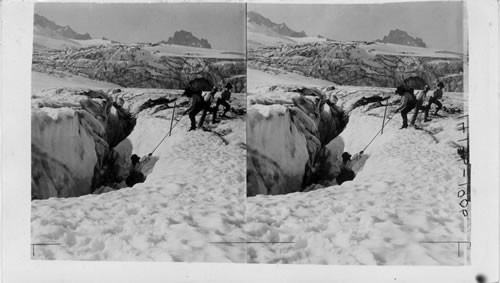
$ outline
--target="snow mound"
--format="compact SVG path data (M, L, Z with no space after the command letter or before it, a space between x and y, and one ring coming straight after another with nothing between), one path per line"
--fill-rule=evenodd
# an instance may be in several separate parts
M124 107L135 114L137 122L131 134L115 147L116 151L134 153L142 157L159 147L151 154L156 163L148 168L146 182L136 184L132 187L117 190L103 186L101 193L69 198L54 198L32 201L31 243L58 243L53 246L36 246L34 259L108 260L208 262L246 262L244 245L224 243L244 241L246 236L243 231L246 183L245 174L246 151L241 147L245 134L244 118L230 112L231 119L225 119L209 131L187 132L190 119L174 113L174 118L179 121L168 137L159 144L169 131L173 108L169 107L158 110L158 106L139 111L141 105L149 99L179 95L176 90L126 89L107 91L114 100L124 99ZM233 94L232 104L237 109L241 103L246 103L245 94ZM187 108L180 97L176 113L180 113Z
M462 171L456 155L456 148L449 146L448 142L458 135L453 122L444 120L431 123L430 127L443 127L442 135L448 137L437 143L426 131L410 130L397 131L398 123L389 124L383 134L366 152L369 157L361 170L353 181L305 193L298 193L276 196L259 196L248 198L246 231L250 236L249 241L273 241L294 242L290 244L264 245L249 247L248 261L263 263L290 263L372 265L458 265L464 264L464 254L457 255L456 244L429 244L423 242L449 238L452 234L457 239L467 240L466 219L461 214L456 195L456 187L462 180ZM362 140L366 143L373 134L374 129L379 127L380 119L351 115L349 126L341 135L346 142L346 150L359 150L362 146L351 141ZM363 139L359 133L367 133Z
M46 89L55 88L87 88L98 89L119 88L119 85L107 82L89 79L87 78L75 75L59 76L38 72L33 71L32 74L31 85L32 83L32 94L36 94Z
M284 242L271 245L253 245L248 248L247 261L251 263L288 263L350 265L464 265L469 261L470 249L463 244L457 257L457 245L453 243L434 244L426 242L452 238L467 241L470 236L469 220L462 215L457 192L457 185L465 182L463 175L463 163L458 160L457 150L462 144L456 141L465 138L458 124L463 121L458 113L452 114L444 113L445 117L433 117L431 122L423 123L421 116L417 121L422 130L412 129L398 130L401 124L400 114L393 115L394 105L388 108L387 118L393 118L386 122L384 132L365 148L380 129L385 108L376 102L355 106L360 99L376 96L387 97L390 104L398 104L398 97L394 97L394 89L386 88L343 86L329 87L319 82L317 86L329 97L335 96L338 100L337 105L349 110L349 123L344 131L323 148L329 151L323 164L330 163L331 167L317 168L324 174L334 177L339 168L335 166L341 159L342 151L350 152L356 160L351 166L356 175L354 180L337 185L334 180L330 183L314 184L307 188L307 192L298 192L281 195L258 195L247 199L247 222L245 229L249 241ZM267 82L282 80L283 73L263 73L261 81L253 82L252 92L259 94L275 87ZM465 103L467 97L460 93L444 93L443 105L467 111ZM263 101L278 101L276 94L270 93ZM277 140L279 130L277 126L271 137ZM266 165L272 170L274 164L270 162ZM310 78L302 78L306 82L310 82ZM294 160L290 159L288 164L293 165ZM263 175L269 179L273 175Z

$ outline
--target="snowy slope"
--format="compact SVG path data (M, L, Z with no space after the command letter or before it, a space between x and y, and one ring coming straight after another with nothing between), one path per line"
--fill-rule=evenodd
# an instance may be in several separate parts
M32 71L32 78L31 83L32 89L32 93L39 93L42 89L57 88L119 88L120 86L112 83L101 81L94 80L79 76L67 74L68 75L63 77L44 73Z
M465 55L459 53L450 51L428 48L416 47L400 45L388 43L372 43L366 44L360 44L359 47L365 50L374 56L379 54L382 55L399 55L423 57L436 58L461 58Z
M354 181L316 191L278 196L257 196L247 201L247 229L252 241L291 241L295 244L267 245L249 247L249 262L284 263L350 264L388 265L405 264L433 265L437 264L460 265L464 263L464 255L457 256L456 244L428 244L420 242L452 239L467 240L466 219L461 214L456 193L462 171L458 166L456 151L443 140L437 145L427 132L411 130L397 132L398 123L391 123L381 138L366 151L368 158L363 168ZM380 119L351 116L350 125L342 136L346 142L346 150L354 153L363 148L380 125ZM439 129L443 127L454 129L455 121L430 123L429 128ZM450 138L456 133L440 133ZM358 135L364 132L365 136Z
M159 57L162 56L192 57L197 58L207 58L230 59L242 59L246 57L244 53L228 51L229 50L222 50L202 48L186 46L171 44L161 43L159 44L150 44L144 48L144 49L149 51Z
M36 246L34 259L111 260L203 261L222 262L245 262L245 247L216 242L244 241L245 237L242 228L244 221L245 203L245 152L241 145L244 140L244 119L233 115L232 119L224 120L209 133L201 130L187 133L189 119L183 117L171 133L153 154L153 164L149 169L147 180L132 187L97 195L87 195L76 198L56 198L32 201L31 243L59 243L59 246ZM168 109L154 113L146 109L140 113L133 133L124 141L132 145L132 152L142 156L151 152L169 130L172 109ZM134 102L141 104L147 96L154 98L158 90L124 89L122 94L131 110ZM233 94L233 104L245 101L243 94Z
M252 48L262 46L276 46L286 44L308 43L319 42L323 42L327 40L325 38L315 37L293 37L282 35L271 29L265 26L259 25L252 22L247 22L247 43L249 48Z
M247 262L262 263L356 264L371 265L459 265L467 264L469 251L463 244L457 256L457 245L453 243L432 244L423 242L450 240L469 240L470 227L467 219L461 213L460 200L457 196L458 184L464 183L462 172L463 166L457 154L457 141L465 136L456 125L464 120L458 118L460 114L447 115L446 118L435 118L429 123L421 124L423 130L410 129L398 130L402 120L398 114L387 124L383 135L379 136L366 150L356 165L358 173L353 181L324 188L320 186L312 191L273 196L259 195L247 199L247 222L245 229L250 241L293 242L248 246ZM354 155L364 148L381 127L384 108L380 107L370 110L366 107L360 107L351 112L348 126L340 135L343 141L334 145ZM341 86L336 88L340 104L353 105L352 100L356 100L364 95L393 93L394 89L346 87ZM464 97L457 93L446 93L443 104L463 108ZM253 83L254 88L248 91L259 92L270 81L284 79L279 75L265 73L268 77L263 81ZM311 83L310 79L303 77L304 83Z
M251 92L258 88L262 86L271 85L290 85L299 84L303 86L310 87L325 87L330 86L335 84L328 81L307 77L302 76L298 74L289 72L282 70L275 70L275 74L280 74L278 75L273 75L263 71L249 68L247 70L247 76L248 80L247 85L249 92Z

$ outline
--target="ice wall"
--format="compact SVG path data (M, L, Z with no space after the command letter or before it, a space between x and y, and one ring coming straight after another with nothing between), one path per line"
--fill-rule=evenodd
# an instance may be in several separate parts
M85 90L51 89L34 96L32 100L32 115L31 119L32 135L32 198L39 199L44 199L52 197L68 197L79 196L91 193L93 189L113 179L113 173L114 155L111 149L128 136L135 125L135 119L119 106L114 103L110 96L100 91Z
M248 99L247 140L248 151L247 155L248 185L247 195L251 196L259 194L282 194L300 191L306 186L314 182L315 173L320 166L319 162L325 146L342 132L348 122L348 118L341 109L332 104L326 102L326 95L315 89L287 87L271 87L267 89L259 89L257 93L250 95Z

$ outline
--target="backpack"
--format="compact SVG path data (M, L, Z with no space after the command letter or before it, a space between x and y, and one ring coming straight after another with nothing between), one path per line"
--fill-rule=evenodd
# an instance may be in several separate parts
M204 103L210 105L212 103L213 97L212 93L210 92L204 92L202 95Z
M415 94L414 96L411 92L407 92L406 98L408 99L407 103L407 107L410 109L414 108L416 104L416 99Z
M421 92L420 90L416 96L416 99L419 101L424 101L424 100L426 97L426 93L422 90Z

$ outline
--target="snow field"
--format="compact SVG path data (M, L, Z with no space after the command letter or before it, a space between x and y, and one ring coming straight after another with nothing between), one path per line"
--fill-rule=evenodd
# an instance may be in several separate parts
M59 243L59 246L36 246L35 259L125 260L245 262L245 249L244 245L216 243L210 242L244 241L245 237L242 228L244 222L246 182L245 175L245 151L234 145L226 146L220 138L212 133L201 131L186 133L190 120L185 117L152 155L158 159L144 183L137 184L133 187L98 195L88 195L76 198L59 199L55 198L32 202L32 243ZM138 120L135 130L127 139L133 146L133 152L141 156L149 153L169 130L170 120L142 115Z
M448 144L441 142L436 144L427 132L410 129L398 131L400 120L389 123L384 134L369 147L365 153L370 156L354 181L306 193L296 193L279 196L260 196L249 198L246 229L252 240L266 240L293 241L293 244L262 245L249 247L248 261L252 262L285 263L397 265L404 264L434 265L438 264L451 265L463 265L464 259L457 256L456 244L428 244L420 242L453 239L465 239L464 223L466 219L460 213L456 193L462 172L458 165L457 156L452 155ZM342 136L346 142L346 150L352 149L351 154L360 148L358 140L368 142L373 135L369 134L379 127L380 118L351 116L351 121ZM442 126L449 133L442 136L454 136L453 130L440 121L434 123L434 127ZM358 133L367 133L364 137Z
M462 216L458 196L459 184L464 182L462 175L463 164L457 155L458 140L465 137L457 125L464 120L458 119L461 114L450 115L445 113L446 117L434 117L430 123L421 124L422 113L417 121L424 130L408 129L400 130L401 118L399 112L386 126L384 134L377 137L364 153L362 160L357 166L359 172L353 181L314 191L273 196L259 195L247 199L247 220L245 228L249 241L288 242L292 243L257 244L248 247L247 260L253 263L280 263L388 265L461 265L468 262L468 248L462 245L457 256L457 243L423 243L430 241L448 241L467 240L469 236L468 219ZM351 112L348 126L340 136L344 143L344 149L353 155L363 149L381 128L384 108L380 107L366 112L363 106ZM282 76L264 73L262 81L254 82L254 90L276 77L276 81L283 80ZM446 94L444 101L445 106L450 100L454 105L462 100L455 94ZM359 93L352 97L344 96L339 103L351 105ZM338 139L332 148L336 150L340 143ZM304 82L309 82L309 78L304 78Z

